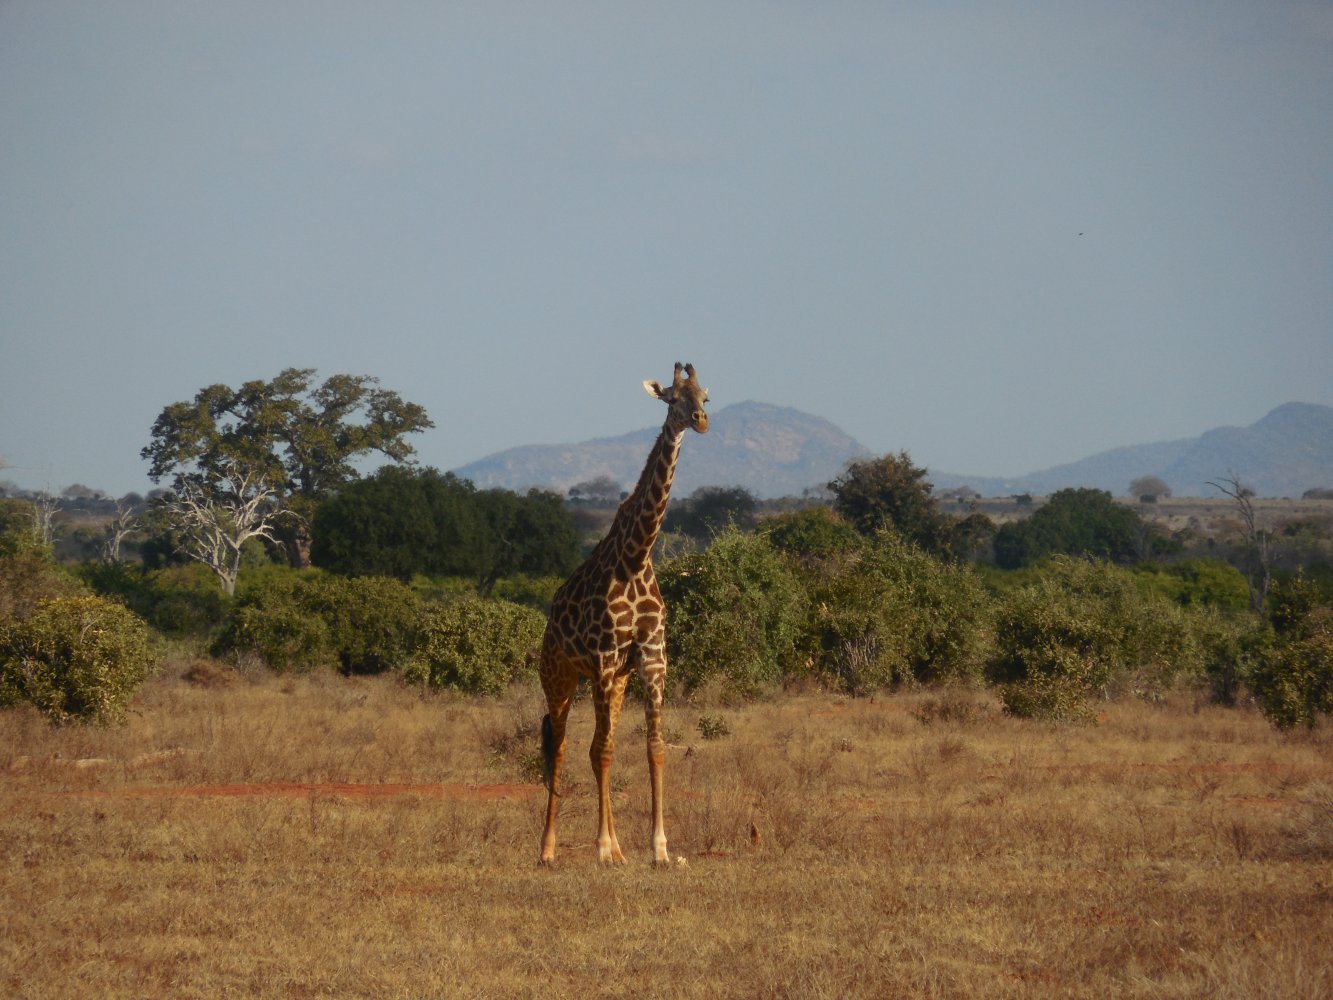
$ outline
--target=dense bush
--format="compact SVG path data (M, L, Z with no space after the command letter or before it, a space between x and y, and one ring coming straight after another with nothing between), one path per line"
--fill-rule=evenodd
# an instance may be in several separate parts
M423 608L409 586L385 577L341 578L319 572L269 573L261 583L245 588L213 649L219 655L256 655L274 669L300 671L335 662L347 673L374 673L403 667L415 648Z
M130 697L145 678L153 661L146 624L121 604L95 595L46 599L27 617L0 626L0 707L24 701L32 703L58 724L74 721L108 722L121 720Z
M426 613L415 654L405 668L407 681L439 687L452 687L468 693L494 695L500 693L525 670L532 670L546 621L545 616L531 608L501 600L471 597Z
M903 683L975 679L979 675L986 639L986 601L980 585L968 568L936 559L886 528L853 558L807 577L811 589L809 635L818 667L851 692L861 692Z
M0 499L0 625L26 617L35 611L42 601L57 597L72 597L84 593L84 589L76 579L55 564L50 546L41 543L34 535L32 528L33 506L25 501Z
M705 551L686 554L668 563L658 577L668 609L667 641L672 674L691 690L717 677L732 694L749 697L775 685L801 667L799 647L806 611L806 594L782 556L763 537L728 528Z
M344 578L324 576L309 584L306 599L312 612L324 619L328 628L329 638L344 672L362 674L377 673L404 667L415 647L423 609L408 585L387 577Z
M752 492L743 487L702 486L688 497L674 500L668 509L663 530L684 534L699 540L707 540L731 524L745 531L755 527L758 501Z
M1333 714L1333 608L1324 602L1318 588L1300 575L1277 585L1272 594L1270 617L1276 639L1254 672L1251 685L1257 701L1268 719L1281 730L1302 724L1312 728L1320 715Z
M123 564L86 563L78 568L79 577L97 593L119 600L159 631L174 636L207 634L223 622L230 607L230 600L218 586L216 577L203 564L171 565L161 569L147 569L138 565Z
M544 613L548 613L556 590L564 583L564 576L533 576L526 574L517 574L499 579L492 589L490 595L498 599L524 605Z
M1134 571L1142 581L1152 589L1185 607L1209 606L1236 612L1247 610L1250 606L1249 589L1243 574L1230 564L1214 559L1190 559L1171 565L1145 564L1135 567Z
M52 598L77 596L86 592L79 582L54 564L48 550L36 546L19 547L7 554L0 554L0 623L25 618L36 610L42 601Z
M1201 675L1205 656L1197 633L1181 609L1164 598L1141 593L1129 572L1112 566L1057 555L1039 567L1033 581L1001 597L995 615L995 654L990 666L990 679L1002 684L1001 699L1012 714L1065 720L1089 718L1088 697L1113 685L1151 695L1187 676Z
M1263 661L1272 645L1272 630L1264 619L1246 612L1230 613L1206 607L1189 610L1187 620L1196 638L1201 659L1202 674L1213 700L1223 705L1234 705L1244 689L1251 687L1255 672Z
M1115 502L1109 492L1093 489L1064 489L1053 493L1046 503L1025 520L1008 523L999 528L993 541L996 563L1004 569L1013 569L1033 564L1052 554L1080 555L1120 562L1130 561L1138 555L1145 539L1145 531L1139 515L1128 506Z
M256 656L274 670L281 672L301 672L333 663L336 658L325 619L313 613L305 598L309 586L304 575L289 572L269 575L261 584L248 586L238 598L213 646L213 655L238 658Z
M772 546L779 551L788 554L805 563L836 559L860 549L863 537L832 509L824 506L816 506L768 519L764 522L762 530Z

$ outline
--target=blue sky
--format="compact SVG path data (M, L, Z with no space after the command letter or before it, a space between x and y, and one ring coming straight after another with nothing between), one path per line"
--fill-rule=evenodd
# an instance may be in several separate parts
M825 416L878 453L905 449L936 472L1014 476L1120 445L1191 436L1221 424L1249 424L1283 401L1333 402L1333 3L1259 2L789 3L232 2L0 0L0 433L1 479L56 490L78 481L116 494L149 486L139 452L160 409L209 385L271 377L288 365L370 375L426 408L438 427L415 439L421 461L447 470L512 445L577 441L655 425L663 415L638 384L693 360L718 407L752 398Z

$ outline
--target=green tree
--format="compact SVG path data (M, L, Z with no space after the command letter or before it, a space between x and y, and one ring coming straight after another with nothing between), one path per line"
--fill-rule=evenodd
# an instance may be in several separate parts
M1033 564L1052 554L1080 555L1120 562L1132 561L1139 553L1144 529L1139 515L1130 507L1116 503L1108 491L1082 488L1057 491L1026 520L1005 524L995 533L994 546L996 563L1004 569L1013 569Z
M488 591L499 578L518 573L539 575L568 573L578 561L578 542L569 513L557 495L532 489L524 497L505 490L477 491L471 482L434 469L417 469L389 466L366 478L346 485L320 507L313 522L312 560L316 565L344 575L390 575L406 581L414 575L477 577L481 591Z
M413 575L478 576L485 566L486 522L475 500L476 492L471 482L431 468L419 469L387 465L369 477L349 483L318 507L312 525L313 544L310 557L315 565L343 575L385 575L408 581Z
M602 506L613 506L620 501L624 490L620 483L607 475L600 475L592 479L579 482L569 488L568 497L571 502Z
M1160 478L1156 476L1144 476L1132 480L1129 487L1130 496L1149 502L1155 502L1160 498L1168 498L1172 496L1172 492L1169 486Z
M507 490L495 489L476 493L476 502L487 527L480 584L481 593L489 594L499 578L520 573L538 576L550 574L566 575L578 564L579 546L572 519L559 495L533 488L521 496Z
M664 525L666 530L683 533L699 539L708 539L731 524L743 530L750 530L755 526L758 501L752 492L743 487L704 486L697 489L687 498L673 503L668 511Z
M189 486L223 503L226 477L236 474L272 489L277 506L295 513L303 525L317 504L336 487L359 477L352 462L375 451L396 462L406 462L414 454L406 436L434 426L421 406L404 401L397 393L379 388L378 380L369 376L335 375L316 386L314 369L288 368L271 381L253 380L233 389L220 383L204 388L191 400L165 406L153 425L151 442L140 453L150 464L149 475L156 483L170 477L177 497ZM309 535L299 528L292 533L297 564L307 562Z
M861 535L872 536L885 526L891 526L906 540L935 555L951 554L951 522L940 510L931 494L932 484L926 481L927 470L914 465L906 450L897 454L871 460L849 463L843 474L827 485L834 496L834 507Z

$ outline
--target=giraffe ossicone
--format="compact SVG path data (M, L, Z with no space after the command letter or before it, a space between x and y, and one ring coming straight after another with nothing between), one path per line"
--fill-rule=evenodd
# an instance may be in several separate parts
M545 824L540 844L540 864L554 863L559 780L565 754L567 718L580 677L591 678L596 727L589 753L598 789L598 857L603 864L624 862L612 815L609 773L614 753L615 732L629 678L636 673L643 683L652 811L651 839L654 864L669 865L663 806L665 743L660 728L666 680L665 608L650 558L663 519L685 430L708 431L707 394L691 365L677 363L669 387L647 379L644 389L668 405L667 417L633 492L621 504L607 534L555 594L541 648L539 672L548 710L542 724L542 747L548 796Z

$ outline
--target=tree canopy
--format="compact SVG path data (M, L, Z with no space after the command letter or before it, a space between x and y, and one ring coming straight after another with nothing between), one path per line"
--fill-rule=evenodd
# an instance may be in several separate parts
M352 460L376 451L396 462L406 462L415 453L405 436L434 426L423 408L379 387L378 379L369 376L335 375L316 386L314 369L287 368L271 381L252 380L235 389L218 383L201 389L193 400L173 403L163 409L152 427L152 441L140 452L150 463L149 477L158 483L165 477L193 477L206 483L222 478L228 469L238 466L266 480L286 506L299 508L328 494L334 487L358 477Z
M254 489L271 498L257 523L266 538L279 514L290 514L291 554L298 565L306 565L310 540L304 526L318 502L339 485L359 477L352 460L376 451L397 462L407 461L414 453L405 436L433 426L422 407L405 401L395 392L378 388L378 380L369 376L334 375L316 386L314 369L288 368L271 381L252 380L234 389L220 383L203 388L192 401L174 402L163 409L152 427L152 440L140 454L150 462L150 477L156 482L171 476L173 488L163 503L180 517L197 521L202 510L212 522L205 527L212 534L232 535L237 512L252 501ZM191 556L213 565L204 551L190 551ZM238 494L233 485L244 481L252 493ZM191 509L183 501L189 496L199 501ZM233 537L237 549L244 539Z
M886 526L894 528L901 537L934 554L948 554L951 550L952 525L949 518L940 512L932 495L932 484L926 480L927 470L914 465L907 451L875 459L849 463L844 473L827 485L834 496L834 508L861 534L871 536Z
M1132 508L1116 502L1108 491L1085 488L1058 490L1026 520L1005 524L998 529L994 539L995 560L1001 568L1012 569L1030 565L1051 554L1085 555L1121 562L1131 561L1140 553L1144 537L1143 521Z
M533 490L522 496L506 490L478 491L470 481L437 470L387 466L369 477L347 484L318 508L313 523L312 561L323 568L349 575L386 575L408 580L414 574L476 577L485 591L500 577L516 573L539 575L567 573L576 564L579 552L572 519L557 494Z
M667 513L664 525L667 530L680 532L698 538L709 538L731 525L743 530L752 530L757 522L758 500L751 491L743 487L704 486L697 489L687 498L672 503Z

